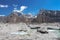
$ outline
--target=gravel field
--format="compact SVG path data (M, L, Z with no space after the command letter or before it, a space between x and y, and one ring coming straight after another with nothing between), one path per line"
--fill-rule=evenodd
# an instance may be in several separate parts
M47 30L48 27L52 28L59 29L60 25L59 23L48 23L36 24L31 24L19 23L14 24L6 23L7 24L3 23L0 23L0 40L60 40L59 37L60 39L59 34L59 32L60 30ZM39 30L47 31L49 33L44 33L44 34L36 31ZM32 29L30 28L35 28L36 27L41 27L38 29Z

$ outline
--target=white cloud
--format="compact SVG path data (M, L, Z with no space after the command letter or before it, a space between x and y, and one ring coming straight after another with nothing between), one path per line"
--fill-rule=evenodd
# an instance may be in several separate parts
M28 7L26 6L21 6L20 9L21 12Z
M1 16L6 16L4 15L0 15Z
M0 7L3 8L7 8L9 6L7 5L1 5L0 3Z
M13 11L15 12L19 12L23 14L22 11L28 7L26 6L21 6L19 10L17 10L16 6Z

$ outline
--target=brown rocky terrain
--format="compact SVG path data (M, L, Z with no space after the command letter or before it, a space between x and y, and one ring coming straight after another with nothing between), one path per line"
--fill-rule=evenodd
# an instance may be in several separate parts
M31 24L27 25L26 23L21 23L23 22L14 24L6 23L0 23L0 40L60 40L60 35L59 37L60 33L59 35L59 30L58 30L60 26L60 23L49 23L35 24ZM49 33L42 33L39 31L45 32L45 31ZM54 30L51 30L47 28L53 28ZM40 27L38 30L37 27ZM58 25L58 26L57 27L57 25ZM29 26L30 26L30 27L29 28ZM57 30L55 30L55 29L56 29Z

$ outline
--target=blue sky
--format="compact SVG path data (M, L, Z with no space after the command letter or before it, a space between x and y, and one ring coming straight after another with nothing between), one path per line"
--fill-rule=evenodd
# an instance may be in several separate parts
M14 8L13 4L18 5L17 8L19 10L21 6L27 6L27 9L24 10L23 13L28 14L29 13L33 13L31 14L36 15L40 12L38 11L43 8L49 10L60 10L60 0L0 0L0 5L8 5L8 7L0 7L0 15L8 15L12 12Z

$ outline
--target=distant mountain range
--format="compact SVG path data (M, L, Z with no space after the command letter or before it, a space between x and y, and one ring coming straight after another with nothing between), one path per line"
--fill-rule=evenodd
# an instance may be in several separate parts
M0 22L7 23L18 23L22 22L29 23L33 20L32 19L36 18L34 17L33 16L28 14L28 15L23 14L19 12L13 12L7 16L0 16Z
M60 22L60 11L48 10L40 10L39 14L37 16L33 16L29 14L25 15L27 14L23 14L20 12L13 12L7 16L0 16L0 22L7 23L18 23L22 22L27 23L38 23L51 22Z
M51 10L40 10L39 14L37 16L37 20L39 23L44 22L60 22L60 11L56 10L57 11Z

